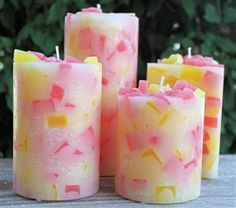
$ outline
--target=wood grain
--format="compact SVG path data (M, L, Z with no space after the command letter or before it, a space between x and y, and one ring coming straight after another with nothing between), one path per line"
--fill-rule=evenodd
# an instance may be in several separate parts
M78 200L73 201L55 202L45 202L26 199L17 195L12 192L12 159L0 159L0 207L28 207L32 208L37 207L59 207L88 207L86 208L95 207L129 207L164 207L181 208L186 207L191 208L195 207L200 208L232 208L236 208L236 155L225 155L220 157L220 163L219 178L212 180L203 180L202 185L201 196L197 199L190 202L185 203L181 204L163 205L154 205L139 203L127 200L120 197L114 192L114 186L113 177L101 177L100 182L100 191L93 196L86 198Z

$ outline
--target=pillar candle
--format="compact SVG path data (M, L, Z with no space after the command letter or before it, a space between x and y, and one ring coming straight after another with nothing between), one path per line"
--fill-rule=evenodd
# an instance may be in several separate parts
M62 61L53 57L49 58L40 53L15 50L14 55L14 146L13 169L13 189L15 193L25 197L40 200L66 200L82 198L93 194L98 190L99 184L99 159L100 113L101 109L100 105L101 93L101 66L99 63L95 64L91 64L95 58L91 57L85 60L86 63L81 63L71 58L67 58Z
M88 56L95 55L103 65L102 86L102 107L101 130L101 156L100 167L101 175L105 176L114 174L115 146L117 115L117 100L118 90L120 86L127 87L135 87L136 83L137 69L138 34L138 19L134 14L118 13L104 13L98 8L87 8L75 14L68 13L65 19L65 54L75 58L82 59Z
M131 200L152 203L171 203L184 202L198 197L200 193L201 181L202 153L203 129L205 94L203 91L183 81L177 82L173 89L159 89L158 85L152 84L148 87L147 81L141 81L139 85L139 89L121 89L118 100L118 134L116 148L116 164L115 187L116 192L120 195Z
M204 131L203 158L202 178L212 179L217 177L218 173L219 153L220 143L221 121L221 117L223 98L223 88L224 70L224 66L217 63L216 61L209 57L204 57L199 55L191 56L187 55L183 59L181 55L171 55L168 59L164 59L159 62L161 63L149 63L147 69L147 79L152 83L158 83L162 76L166 76L166 82L172 86L174 85L176 81L180 79L185 80L191 83L205 91L206 95Z

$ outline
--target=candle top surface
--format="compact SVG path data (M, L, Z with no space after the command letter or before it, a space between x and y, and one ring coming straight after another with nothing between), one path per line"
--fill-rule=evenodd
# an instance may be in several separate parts
M200 55L187 55L183 57L182 55L178 54L172 54L174 55L170 55L168 58L164 58L160 60L158 60L158 63L163 64L182 64L195 66L202 67L206 66L217 67L223 68L224 66L220 64L215 60L211 57L204 56Z
M130 89L128 88L120 88L119 93L119 95L123 96L134 97L154 97L166 99L171 97L176 98L181 98L184 100L190 99L191 98L195 95L202 97L206 96L205 95L204 91L185 81L180 80L176 82L176 83L173 88L173 89L168 86L170 85L165 85L160 87L160 85L155 84L151 84L149 85L148 81L140 80L139 83L139 87Z
M73 63L77 63L82 64L80 63L93 64L100 64L98 61L97 57L93 56L89 57L86 58L83 62L74 58L70 57L69 56L64 58L64 60L56 58L57 57L48 57L43 54L39 52L29 51L24 51L16 49L14 51L14 57L13 59L14 63L27 62L45 62L56 63L60 62Z
M135 13L113 13L115 12L108 13L104 13L100 7L87 7L89 8L85 8L80 11L79 11L76 13L75 14L94 14L98 16L105 15L115 15L126 16L135 17L137 18ZM67 17L70 18L73 14L74 16L74 13L67 13Z

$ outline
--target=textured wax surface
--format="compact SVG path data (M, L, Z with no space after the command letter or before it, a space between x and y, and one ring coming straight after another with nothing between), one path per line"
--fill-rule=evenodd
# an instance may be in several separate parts
M128 92L120 95L118 99L118 136L116 146L116 167L115 188L117 193L123 197L137 201L153 203L173 203L182 202L194 199L199 196L201 183L202 152L203 132L204 105L205 101L203 91L201 95L199 88L195 90L188 83L178 82L173 89L148 95L149 93L145 91L144 82L140 82L139 89L144 92L138 96Z
M216 178L218 174L218 169L219 153L220 143L221 121L223 94L224 69L222 65L213 66L201 66L203 67L180 64L169 64L149 63L147 71L147 78L150 83L159 83L162 76L165 76L165 83L171 86L175 84L177 80L185 80L191 83L197 87L205 91L206 95L205 112L204 135L203 154L203 158L202 177L207 178Z
M136 83L137 71L138 38L138 18L128 14L102 13L85 12L79 12L75 14L67 14L65 22L65 54L82 60L87 56L96 55L103 66L102 89L102 104L101 133L101 156L100 167L101 175L114 175L115 148L117 113L117 95L120 86L125 87L135 87Z
M18 63L14 63L14 152L13 175L13 188L15 192L25 197L42 200L64 200L81 198L95 193L98 189L99 165L100 108L101 88L101 71L97 65L93 64L65 63L66 62L22 62Z

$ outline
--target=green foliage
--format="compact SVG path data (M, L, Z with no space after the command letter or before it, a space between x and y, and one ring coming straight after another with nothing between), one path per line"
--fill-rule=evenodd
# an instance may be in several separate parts
M146 75L146 62L156 61L160 57L164 57L176 52L185 54L188 47L192 47L194 53L212 56L221 63L225 64L225 79L224 100L221 149L222 153L236 153L236 130L235 126L236 120L236 35L236 0L204 0L200 1L186 0L151 0L147 1L143 0L100 0L99 2L105 12L135 12L140 19L139 62L139 69L138 73L139 79L145 79ZM59 45L63 50L64 20L66 12L75 12L85 7L91 6L95 6L98 1L92 0L40 0L36 1L30 0L0 0L0 105L0 157L4 157L11 156L12 152L12 58L14 48L25 50L41 51L47 55L53 55L55 45ZM181 46L180 50L174 50L173 45L180 42Z

